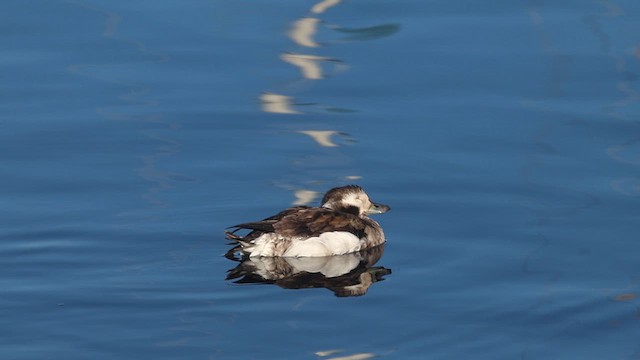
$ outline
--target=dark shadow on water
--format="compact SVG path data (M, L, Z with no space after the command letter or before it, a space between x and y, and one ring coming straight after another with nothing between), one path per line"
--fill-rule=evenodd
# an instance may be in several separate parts
M327 288L339 297L360 296L365 295L372 284L384 280L384 276L391 274L391 270L381 266L374 266L382 257L384 250L384 245L356 253L337 256L296 258L274 257L251 258L245 257L229 259L240 263L235 267L227 271L226 280L232 280L237 284L274 284L285 289Z

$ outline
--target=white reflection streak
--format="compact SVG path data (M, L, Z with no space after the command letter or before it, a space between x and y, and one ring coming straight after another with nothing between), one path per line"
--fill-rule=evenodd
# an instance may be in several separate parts
M327 360L364 360L372 358L376 355L372 353L360 353L358 354L354 354L346 356L327 358Z
M306 47L316 47L321 46L313 40L313 36L314 36L317 30L317 26L320 20L316 18L308 18L303 18L293 23L293 27L289 33L289 37L297 44Z
M335 61L334 59L327 57L317 56L313 55L295 54L284 54L280 56L282 60L300 68L303 77L307 79L318 80L323 78L322 69L319 63L325 61Z
M325 360L364 360L369 359L375 357L375 354L371 353L357 353L357 354L335 357L328 358ZM325 357L337 354L344 351L342 350L328 350L324 351L319 351L314 354L320 357Z
M291 108L292 104L292 98L288 96L272 93L263 93L260 97L262 111L270 113L289 114L299 114L299 112Z
M299 133L305 134L311 137L320 145L324 147L338 147L338 145L331 141L331 136L338 134L337 131L330 130L326 131L314 130L310 130L306 131L299 131Z
M340 349L334 349L332 350L318 351L314 354L321 357L324 357L332 355L344 351Z
M324 12L329 8L337 5L343 0L325 0L317 4L312 7L311 12L315 13L316 14L320 14Z
M320 0L312 7L307 15L292 22L286 35L296 45L307 48L315 48L323 46L316 39L321 21L319 17L329 9L339 5L343 0ZM287 52L280 55L281 60L298 68L301 78L305 80L320 80L326 78L327 62L332 62L334 66L333 73L339 70L343 71L349 67L338 59L312 54L305 54L303 49L295 53ZM305 112L294 109L295 98L291 96L270 92L260 95L261 108L263 112L279 114L302 114ZM309 136L319 145L323 147L340 147L331 139L335 134L344 135L346 134L332 130L308 130L296 132ZM296 190L295 194L296 198L292 204L297 205L305 205L310 203L317 197L318 193L308 190ZM349 175L342 179L357 180L362 177L356 175Z
M296 198L296 200L291 204L296 206L301 205L307 205L313 202L317 197L319 193L317 191L307 190L301 189L303 190L296 190L294 194Z

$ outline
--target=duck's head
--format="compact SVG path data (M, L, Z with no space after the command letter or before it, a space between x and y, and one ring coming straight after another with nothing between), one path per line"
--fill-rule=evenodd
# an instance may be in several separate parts
M368 215L382 213L386 212L390 210L389 206L372 202L369 197L362 188L356 185L346 185L348 186L337 187L330 190L325 194L322 200L322 207L328 208L336 211L340 211L354 214L362 217Z

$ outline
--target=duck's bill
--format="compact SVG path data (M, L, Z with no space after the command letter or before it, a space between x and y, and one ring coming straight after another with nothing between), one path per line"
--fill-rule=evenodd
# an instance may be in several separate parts
M390 208L388 205L373 203L372 201L372 205L366 212L367 215L376 214L384 213L390 210Z

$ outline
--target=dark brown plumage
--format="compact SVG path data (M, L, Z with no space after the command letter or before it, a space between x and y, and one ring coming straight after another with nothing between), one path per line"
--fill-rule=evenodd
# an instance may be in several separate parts
M247 223L235 225L229 228L235 229L230 233L234 233L241 229L248 229L253 231L242 240L250 240L265 232L276 232L285 237L313 237L329 231L344 231L349 232L359 237L364 236L364 229L368 226L373 226L373 220L367 219L363 219L353 214L321 208L297 207L288 209L276 215L258 222Z
M362 188L355 185L350 185L329 190L323 198L321 207L295 206L282 211L277 214L259 221L239 224L232 226L225 231L227 238L240 245L229 251L246 250L254 247L256 240L267 234L276 234L270 241L283 243L273 245L280 248L276 253L284 253L293 241L301 241L317 237L324 233L333 232L344 232L352 234L357 238L369 241L364 248L381 244L384 240L384 236L378 223L365 215L369 213L378 213L387 211L389 206L372 203ZM242 229L251 230L248 234L241 236L235 233ZM283 254L278 254L270 256L278 256Z

